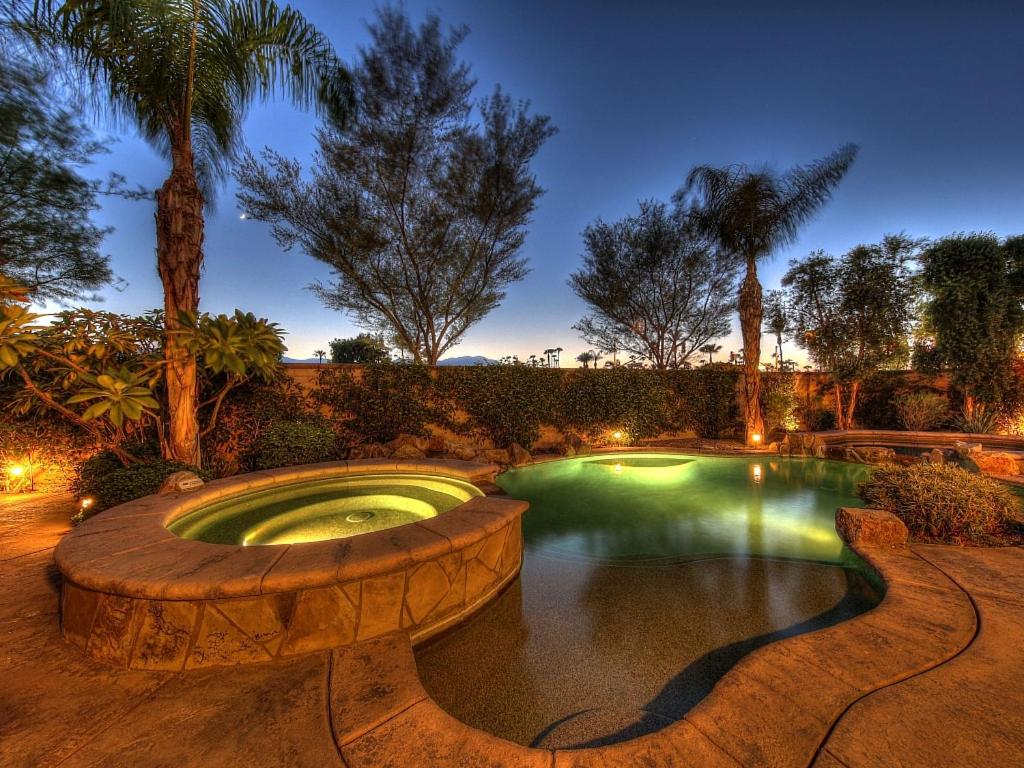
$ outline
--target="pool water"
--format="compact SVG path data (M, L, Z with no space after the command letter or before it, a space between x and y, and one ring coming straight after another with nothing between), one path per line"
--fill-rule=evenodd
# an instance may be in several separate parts
M569 748L611 743L659 729L686 714L739 658L765 643L840 622L876 605L880 596L834 531L835 507L857 505L856 486L871 470L862 465L811 459L625 453L543 463L505 472L496 481L511 497L527 499L532 505L523 518L524 562L521 576L506 592L467 623L416 650L423 685L443 708L470 725L526 745Z
M433 517L482 494L476 487L463 481L431 475L392 474L350 475L337 478L301 482L231 497L196 510L173 522L168 530L184 538L220 544L250 545L287 544L341 538L394 527Z

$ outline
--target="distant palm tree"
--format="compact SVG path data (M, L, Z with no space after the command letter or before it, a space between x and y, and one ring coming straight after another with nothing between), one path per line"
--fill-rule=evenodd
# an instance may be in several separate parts
M313 353L318 359L318 364L322 364L324 358L327 354L326 350L318 349Z
M180 312L196 313L199 302L199 281L203 263L204 207L216 182L224 177L242 140L242 127L248 106L255 100L284 94L300 105L321 105L337 120L351 109L350 80L328 40L296 11L267 0L36 0L28 30L41 42L63 50L91 88L109 102L112 113L134 129L171 162L171 174L156 194L157 266L164 290L165 322L169 331L178 330ZM196 409L197 369L195 358L171 332L165 345L169 432L164 455L193 465L200 462Z
M739 291L738 306L744 349L744 389L745 441L752 445L754 434L763 435L764 428L760 405L760 341L762 326L762 288L757 276L757 260L770 256L781 247L794 241L802 225L825 204L854 161L858 148L850 143L807 167L798 166L781 175L771 169L753 170L745 166L718 167L698 166L691 171L683 188L676 193L675 200L679 205L688 205L692 220L701 231L719 246L745 262L746 274Z
M594 353L590 351L585 351L576 356L576 360L581 363L583 368L589 368L591 362L594 362L596 367L596 362Z
M721 351L722 347L719 345L713 343L709 343L700 347L699 351L708 355L708 363L709 365L713 363L713 355Z
M554 363L555 367L560 367L560 354L565 350L561 347L557 347L553 350L554 356L553 354Z

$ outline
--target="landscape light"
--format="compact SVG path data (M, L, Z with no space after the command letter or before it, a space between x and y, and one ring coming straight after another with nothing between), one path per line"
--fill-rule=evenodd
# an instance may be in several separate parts
M753 433L751 437L753 443L756 445L760 444L762 440L762 435L759 433Z
M613 439L618 440L616 441L621 440L623 436L623 432L621 430L617 430L612 433L612 435Z
M82 511L85 511L92 507L94 503L94 499L90 497L85 497L80 500L79 504Z
M7 469L8 474L13 477L23 477L27 469L22 465L13 464L15 465L9 465Z

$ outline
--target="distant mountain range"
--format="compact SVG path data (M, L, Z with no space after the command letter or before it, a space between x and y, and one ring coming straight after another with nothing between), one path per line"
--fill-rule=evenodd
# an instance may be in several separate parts
M443 359L439 361L438 365L443 366L476 366L498 364L497 360L477 355L479 356L463 356Z
M438 364L442 366L475 366L497 364L498 361L485 357L487 356L465 356L443 359ZM300 359L288 357L283 357L282 362L288 364L315 364L319 362L318 358L314 357ZM329 363L331 359L325 358L324 362Z

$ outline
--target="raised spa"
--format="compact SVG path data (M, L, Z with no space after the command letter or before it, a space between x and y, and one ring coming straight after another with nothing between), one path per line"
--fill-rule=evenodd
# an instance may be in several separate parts
M382 474L354 475L296 483L231 497L202 507L172 522L168 528L182 538L218 544L255 545L288 544L343 538L413 523L434 517L483 494L474 486L461 480L422 474Z

